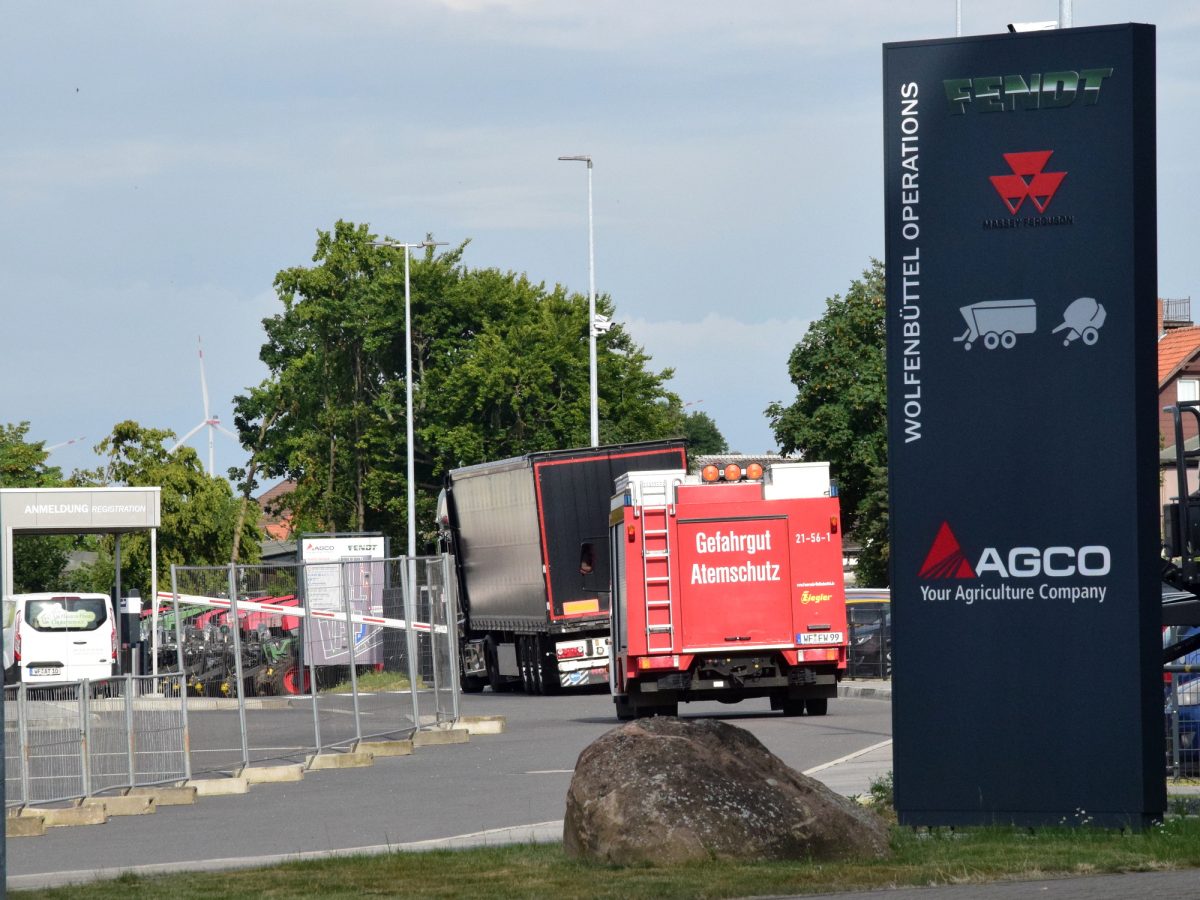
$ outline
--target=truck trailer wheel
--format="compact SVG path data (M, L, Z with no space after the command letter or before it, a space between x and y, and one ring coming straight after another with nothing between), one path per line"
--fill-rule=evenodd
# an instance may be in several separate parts
M487 677L468 675L463 672L460 665L460 686L463 693L480 693L488 683Z
M805 710L808 716L823 716L827 714L828 708L828 698L810 698L804 701Z
M506 692L510 689L506 678L499 673L495 638L490 635L485 638L484 649L488 683L491 687L493 692L498 693Z
M536 658L540 673L541 693L548 695L554 695L559 693L561 689L556 655L553 643L546 635L539 634L535 639Z

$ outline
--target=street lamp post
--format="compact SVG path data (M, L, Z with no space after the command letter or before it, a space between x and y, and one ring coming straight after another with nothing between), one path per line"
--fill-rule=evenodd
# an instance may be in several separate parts
M597 320L595 306L595 282L592 183L592 173L593 163L590 155L558 156L559 161L579 161L586 162L588 179L588 231L589 253L589 303L588 322L589 344L589 385L590 433L591 447L599 446L597 370L597 355L596 346Z
M415 248L427 248L445 245L445 242L435 242L428 239L418 243L410 243L391 241L372 241L372 246L404 249L405 328L406 402L407 500L407 554L411 566L416 554L415 487L413 408L412 345L410 275L410 249Z

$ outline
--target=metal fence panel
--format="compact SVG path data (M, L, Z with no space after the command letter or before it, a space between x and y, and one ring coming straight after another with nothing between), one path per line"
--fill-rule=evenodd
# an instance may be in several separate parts
M1200 777L1200 678L1186 678L1183 673L1173 673L1166 695L1164 722L1165 726L1167 755L1166 765L1168 776L1176 779Z
M115 789L132 787L134 783L130 754L131 680L123 677L85 682L83 687L85 732L88 737L87 743L90 780L86 790L89 795Z
M406 737L415 729L452 721L457 715L457 646L451 572L444 558L399 558L384 560L347 559L340 562L263 566L173 567L171 602L160 610L158 671L181 672L186 689L194 772L235 772L247 764L301 762L309 753L351 749L361 740ZM399 675L399 686L386 690L361 689L377 671ZM308 594L315 584L322 602L316 606Z
M23 709L18 700L20 687L16 685L4 687L5 730L4 734L5 748L5 794L6 806L20 806L26 802L25 768L23 749L26 741L22 736L23 718L21 714Z
M27 775L26 803L55 802L86 796L88 792L88 770L87 749L82 706L84 694L82 683L52 685L23 685L26 740L23 748Z
M182 687L182 678L178 673L132 678L131 707L131 726L134 781L136 785L145 786L174 783L190 778L188 759L189 736Z

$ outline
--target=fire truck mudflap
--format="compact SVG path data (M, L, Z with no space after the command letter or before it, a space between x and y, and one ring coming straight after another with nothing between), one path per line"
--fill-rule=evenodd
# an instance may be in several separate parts
M677 471L631 473L618 481L610 512L610 551L613 564L613 633L610 681L618 718L678 714L678 702L713 700L730 703L763 696L786 715L823 715L845 669L848 632L843 582L839 507L824 463L776 463L769 465L706 467L698 477Z

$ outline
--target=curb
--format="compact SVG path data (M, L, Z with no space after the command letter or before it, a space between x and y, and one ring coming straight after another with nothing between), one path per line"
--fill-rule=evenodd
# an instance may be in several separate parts
M115 879L127 873L144 876L173 875L182 872L210 872L257 868L310 859L324 859L351 856L374 856L402 852L418 852L431 850L532 843L554 843L562 840L563 820L518 826L510 826L443 838L402 843L263 856L159 863L128 867L55 872L7 877L7 888L14 890L43 889Z
M317 771L368 767L374 765L374 755L361 750L343 753L319 753L308 756L306 767L307 771Z
M7 838L20 837L32 837L45 835L47 830L46 822L42 815L34 816L6 816L5 829Z
M452 726L452 730L462 730L474 735L492 735L506 733L506 716L460 716Z
M192 785L191 787L136 787L129 790L126 796L139 797L149 797L155 806L169 806L194 805L198 793L197 789Z
M882 687L868 686L843 682L838 685L838 697L869 699L886 700L890 701L892 693L891 687Z
M469 743L470 733L464 729L446 729L448 730L418 731L413 736L412 743L414 748L434 746Z
M185 783L185 787L194 789L197 797L222 796L248 793L249 783L245 777L235 777L233 778L213 778L192 780Z
M290 764L273 766L249 767L242 770L241 777L250 785L266 783L277 783L298 782L303 780L305 770L303 764Z
M80 802L80 808L97 808L108 816L132 816L152 814L157 813L153 795L119 795L87 798Z
M106 823L108 819L103 806L79 807L69 807L39 808L26 807L21 810L20 817L41 819L46 828L93 825L100 825Z
M360 742L357 747L358 752L370 753L373 757L395 757L411 755L414 749L412 740L396 740L394 741L370 741Z

